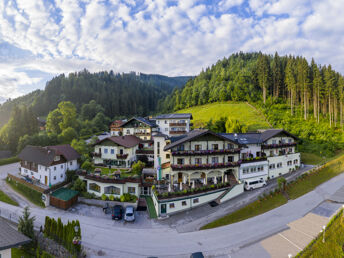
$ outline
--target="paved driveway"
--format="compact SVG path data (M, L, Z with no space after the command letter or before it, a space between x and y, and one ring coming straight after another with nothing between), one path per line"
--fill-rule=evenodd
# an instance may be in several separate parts
M192 252L201 251L210 256L217 257L234 256L245 248L283 230L288 229L287 224L293 221L301 218L331 196L344 185L344 175L343 173L318 187L313 191L295 200L291 200L286 204L282 206L258 216L233 224L222 227L209 230L183 233L179 233L175 230L167 227L163 228L145 228L141 229L126 227L117 227L114 222L106 218L97 218L80 215L76 216L72 213L59 210L32 208L32 214L36 216L36 226L43 224L46 215L57 218L61 217L63 221L79 219L83 237L83 244L87 247L88 253L95 258L100 250L105 253L104 257L144 257L148 256L169 257L188 257ZM6 217L10 211L12 215L12 219L21 213L22 209L4 203L0 203L1 214ZM257 252L262 251L257 246Z

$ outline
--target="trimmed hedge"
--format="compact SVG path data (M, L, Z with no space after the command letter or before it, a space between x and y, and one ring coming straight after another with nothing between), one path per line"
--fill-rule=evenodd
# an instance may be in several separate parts
M45 206L42 200L42 193L39 192L29 187L14 180L9 180L9 178L7 178L6 181L14 190L23 195L30 201L35 204L42 207L46 207Z
M19 158L15 157L9 157L11 158L0 159L0 166L10 164L15 163L20 161Z

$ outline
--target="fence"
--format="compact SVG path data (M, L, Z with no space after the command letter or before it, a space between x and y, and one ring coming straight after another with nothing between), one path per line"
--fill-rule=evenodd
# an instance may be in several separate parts
M10 178L12 180L16 181L29 187L39 192L43 193L47 192L47 189L42 188L38 186L28 182L23 179L13 175L13 174L8 173L8 178Z

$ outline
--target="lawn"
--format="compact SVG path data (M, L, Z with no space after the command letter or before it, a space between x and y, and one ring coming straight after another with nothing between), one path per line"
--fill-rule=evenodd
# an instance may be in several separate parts
M244 207L234 212L212 222L202 227L201 230L214 228L234 223L253 217L264 213L275 208L287 203L287 199L280 193L271 196L265 198L267 199L259 200L255 201Z
M250 132L259 129L270 128L270 127L264 116L256 110L244 102L225 102L223 103L214 103L193 107L177 111L177 113L192 113L193 118L193 122L194 128L202 127L207 122L211 119L214 121L219 119L222 117L228 117L233 120L238 120L241 124L245 124Z
M12 258L30 258L34 257L34 256L24 250L20 248L12 248L11 251Z
M342 173L344 169L344 155L330 161L322 168L318 170L305 175L299 178L295 181L288 185L286 190L288 194L290 199L295 199L315 189L316 187L334 177ZM263 200L258 200L234 212L212 222L202 227L201 229L208 229L226 225L230 224L253 217L261 214L278 207L286 203L287 199L281 194L276 194L272 197L268 197Z
M122 178L134 177L137 176L137 175L131 172L127 172L131 170L125 169L119 169L121 173L120 176ZM119 170L115 168L111 168L111 170L107 167L95 167L101 169L101 174L103 175L107 175L113 173L114 171L118 171Z
M19 158L15 157L9 157L11 158L0 159L0 166L14 163L19 162Z
M309 153L301 152L301 161L305 164L312 165L316 165L321 163L325 161L324 160L321 156L319 156L313 153Z
M19 205L16 201L12 199L6 194L2 191L0 189L0 201L7 203L12 205L19 206Z
M300 258L307 257L343 257L343 252L342 247L344 243L344 228L342 215L343 211L340 211L329 223L326 228L325 237L325 243L323 243L323 234L319 234L304 250L299 253L296 257Z
M145 199L146 199L147 207L149 212L150 218L157 218L156 210L155 210L153 201L151 197L150 196L146 196Z

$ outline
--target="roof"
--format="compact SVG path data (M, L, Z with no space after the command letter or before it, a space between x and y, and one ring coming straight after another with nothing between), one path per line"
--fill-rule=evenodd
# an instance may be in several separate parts
M240 144L246 145L247 144L257 144L261 143L261 133L243 133L239 134L231 133L221 133L221 135L235 142L237 142Z
M277 135L281 133L283 133L297 140L299 140L299 138L282 129L270 129L259 132L253 133L241 133L237 134L233 133L221 133L221 135L231 140L239 143L240 144L260 144Z
M269 139L281 133L283 133L290 137L294 138L295 140L299 140L299 138L286 131L283 129L267 129L269 130L262 131L261 134L261 138L262 142L264 142Z
M7 221L0 217L0 229L1 227L0 234L0 250L10 249L11 248L26 244L32 241L31 240L31 239L24 235L20 233L12 227L9 225Z
M141 139L135 136L131 135L127 135L125 136L114 136L103 139L94 144L95 145L96 145L104 141L109 140L119 145L124 147L129 148L133 147L137 145L141 142Z
M146 124L150 127L157 127L157 126L154 121L151 121L142 117L134 117L130 119L122 124L121 127L125 126L127 124L133 120L137 120L138 121Z
M68 144L64 144L66 145L48 146L47 147L35 146L27 145L18 155L19 159L27 161L46 166L50 166L53 162L54 161L54 157L58 155L61 155L68 161L77 159L81 156Z
M155 137L164 137L166 139L170 138L169 137L169 136L160 132L157 132L152 135L153 139Z
M174 113L172 114L162 114L152 118L153 119L191 119L193 118L191 113Z
M232 142L236 144L238 144L238 143L233 141L230 139L225 137L220 134L215 133L207 129L199 129L191 131L190 132L184 135L179 136L175 137L171 137L171 144L165 146L164 151L168 150L185 142L187 142L194 139L207 134L210 134L223 140L231 141Z

